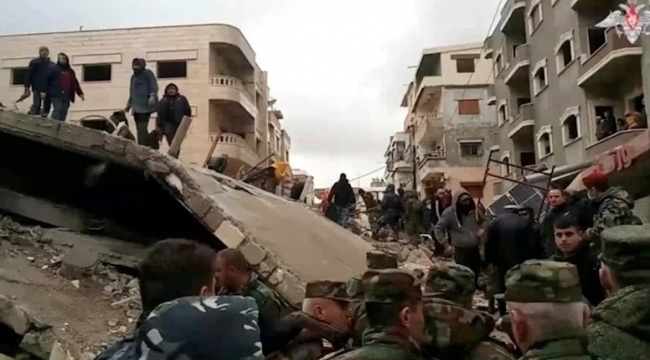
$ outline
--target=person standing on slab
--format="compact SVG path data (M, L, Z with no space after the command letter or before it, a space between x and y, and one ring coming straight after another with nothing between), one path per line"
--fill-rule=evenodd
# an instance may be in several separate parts
M187 98L179 93L178 85L171 83L166 86L166 87L162 98L158 105L156 124L156 126L165 138L170 147L184 116L191 117L191 108Z
M138 144L149 146L151 145L150 136L148 129L149 121L152 113L156 112L158 93L158 84L155 76L153 72L146 68L146 61L141 58L134 58L132 62L133 73L130 82L130 94L124 111L128 113L131 109L136 124Z

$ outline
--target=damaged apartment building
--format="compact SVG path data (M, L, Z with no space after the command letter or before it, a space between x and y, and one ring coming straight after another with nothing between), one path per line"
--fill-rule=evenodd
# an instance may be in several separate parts
M512 164L527 167L554 167L553 180L568 186L582 171L593 165L603 154L618 148L645 131L644 129L626 129L624 120L627 114L637 112L645 118L645 111L641 70L641 41L633 44L624 36L618 35L615 28L607 29L595 26L618 8L620 1L610 0L507 0L501 11L501 17L494 31L485 41L483 58L493 62L494 86L490 88L498 122L499 148L492 157L505 163L501 165L501 174L514 179L526 174L520 169L507 165ZM513 184L502 180L499 192L506 192Z
M489 103L492 80L491 61L483 56L483 43L470 44L424 49L414 77L403 97L401 106L407 109L402 131L391 136L386 155L387 169L385 177L387 181L411 189L416 189L423 196L431 196L438 188L448 188L454 191L464 187L474 198L489 200L493 197L493 187L483 187L483 180L488 153L498 142L496 113Z

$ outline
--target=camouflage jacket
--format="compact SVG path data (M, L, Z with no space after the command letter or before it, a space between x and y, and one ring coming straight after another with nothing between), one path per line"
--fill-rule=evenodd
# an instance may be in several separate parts
M369 328L364 332L363 339L363 346L354 350L342 353L331 358L333 360L422 360L418 348L413 341L397 331L390 329Z
M378 202L377 202L372 194L367 193L363 195L363 199L366 209L366 211L375 211L379 210Z
M352 328L352 347L356 348L357 347L361 346L363 338L363 333L369 326L366 314L365 306L364 302L357 303L352 312L352 317L353 321Z
M282 313L282 307L280 303L276 298L273 292L259 280L256 274L252 274L249 282L238 291L230 293L222 288L219 295L238 295L252 297L255 301L259 309L259 317L260 335L262 342L265 356L274 351L278 350L277 346L279 346L274 339L276 325L280 318Z
M587 328L589 339L589 352L598 359L633 360L645 360L650 359L650 284L642 285L623 287L601 303L593 310L592 321Z
M589 360L593 358L588 354L587 343L587 335L585 330L581 328L576 328L572 329L566 329L562 331L557 331L543 339L534 343L532 347L526 351L520 360ZM607 358L610 360L619 359L617 358Z
M450 301L442 299L429 297L425 299L424 311L425 319L425 340L422 347L422 352L425 358L437 356L444 360L449 359L477 359L514 360L514 356L506 349L505 344L490 336L496 320L489 314L476 310L466 309Z
M588 229L585 233L585 238L591 242L596 242L599 250L599 238L601 233L604 229L620 225L639 225L643 222L631 211L634 207L634 201L630 195L624 189L617 187L610 187L607 191L596 198L592 200L592 202L595 212L593 219L593 227Z
M300 311L297 311L286 316L283 320L288 320L294 323L302 329L296 338L289 343L285 352L285 358L292 360L316 360L322 357L345 347L347 339L347 335L344 331L314 318Z

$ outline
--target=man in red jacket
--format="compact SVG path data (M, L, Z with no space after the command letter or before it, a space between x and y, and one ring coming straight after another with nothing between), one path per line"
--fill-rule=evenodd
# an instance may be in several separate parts
M77 95L83 100L85 100L83 91L80 86L75 72L70 66L68 56L64 53L58 53L57 70L54 81L55 85L52 95L53 112L51 117L56 120L65 121L67 116L70 104L75 102L75 95Z

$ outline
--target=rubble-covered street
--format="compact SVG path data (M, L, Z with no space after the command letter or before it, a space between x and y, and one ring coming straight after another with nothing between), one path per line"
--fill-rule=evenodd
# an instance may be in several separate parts
M140 313L140 309L137 279L118 271L115 267L97 259L88 268L81 268L69 257L78 251L85 252L87 263L92 262L93 249L81 249L88 244L59 241L58 230L43 229L39 227L23 226L8 217L1 217L0 222L0 321L0 326L2 354L13 354L15 359L26 359L30 358L49 359L55 342L59 341L64 353L57 355L52 359L63 360L57 356L64 356L68 351L76 359L90 360L104 347L127 334L132 328Z

